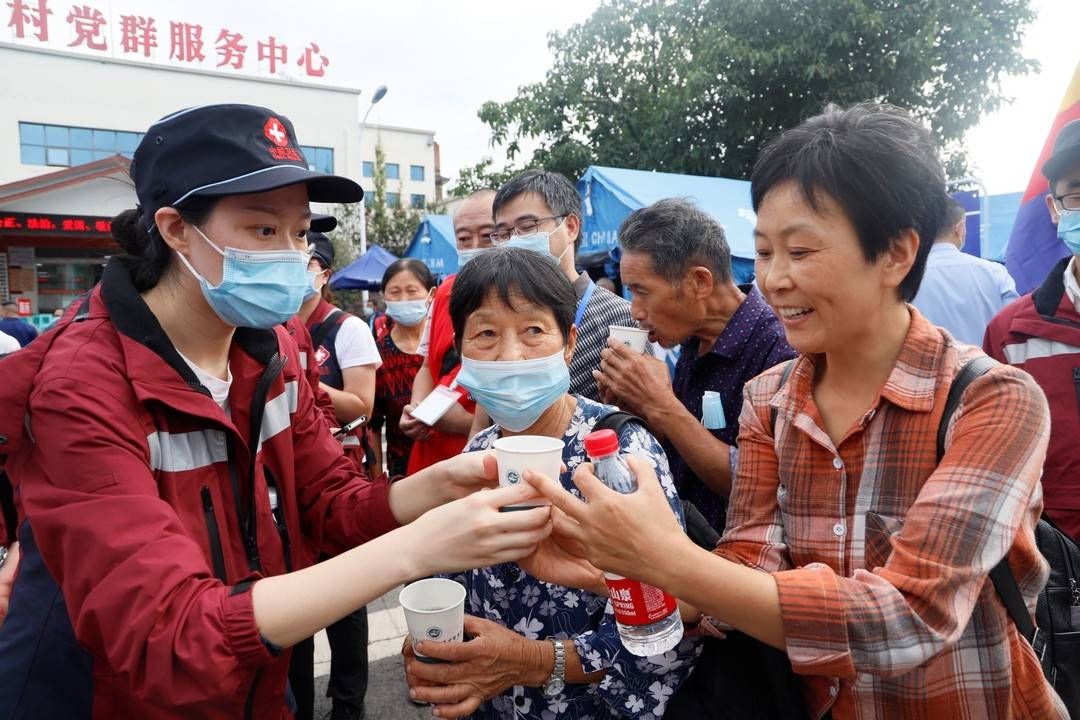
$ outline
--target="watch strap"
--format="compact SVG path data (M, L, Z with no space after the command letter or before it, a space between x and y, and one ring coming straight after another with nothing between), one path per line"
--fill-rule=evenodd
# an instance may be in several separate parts
M545 684L545 688L556 682L560 684L565 683L566 651L564 641L551 638L549 639L554 649L554 663L552 672Z

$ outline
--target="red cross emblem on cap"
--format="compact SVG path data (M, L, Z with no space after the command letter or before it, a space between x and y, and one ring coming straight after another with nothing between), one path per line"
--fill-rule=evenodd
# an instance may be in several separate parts
M284 147L288 145L288 136L284 126L276 117L270 117L264 125L264 135L276 145L280 147Z

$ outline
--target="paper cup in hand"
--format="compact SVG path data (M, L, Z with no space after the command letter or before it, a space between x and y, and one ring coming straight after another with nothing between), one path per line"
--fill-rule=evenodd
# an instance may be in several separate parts
M647 346L649 332L640 328L612 325L609 328L609 337L613 338L620 342L635 352L644 353Z
M531 470L541 473L557 481L561 472L561 465L564 440L536 435L522 435L510 437L500 438L494 442L498 467L499 483L502 488L517 485L524 481L524 471ZM540 499L535 501L501 508L502 511L522 510L534 507L550 505L550 500Z
M414 651L418 660L427 663L442 663L446 661L421 655L415 648L420 641L439 642L459 642L463 640L464 606L466 591L462 585L454 581L440 578L430 578L411 583L399 593L399 603L403 609Z

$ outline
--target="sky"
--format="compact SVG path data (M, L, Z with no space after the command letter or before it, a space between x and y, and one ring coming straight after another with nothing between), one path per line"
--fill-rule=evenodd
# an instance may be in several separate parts
M169 19L204 24L209 46L221 28L243 31L251 44L270 33L290 44L293 53L286 71L294 77L301 74L295 63L300 47L315 41L329 61L324 82L361 89L360 116L378 85L389 88L385 98L374 107L368 121L432 130L440 144L443 175L451 177L489 154L502 166L501 150L490 146L488 130L476 113L486 100L511 100L519 86L543 80L553 60L547 44L549 34L587 19L600 0L546 0L542 5L515 0L392 0L307 0L299 6L292 0L187 0L180 6L172 0L93 0L111 18L111 48L119 47L116 25L120 14L135 13L157 16L162 38L156 53L166 55ZM1041 73L1004 80L1003 92L1014 100L980 122L967 137L975 172L993 194L1024 189L1079 57L1080 0L1032 0L1038 16L1024 37L1024 53L1042 64ZM48 0L53 10L53 43L67 52L66 6L75 0Z

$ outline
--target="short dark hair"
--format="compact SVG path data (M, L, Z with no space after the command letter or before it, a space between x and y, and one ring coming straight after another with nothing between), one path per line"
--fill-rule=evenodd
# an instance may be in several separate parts
M517 247L505 246L480 253L466 264L457 274L450 296L449 309L455 336L455 345L460 350L466 319L484 304L490 294L495 294L506 305L512 308L512 295L539 307L548 309L552 312L565 341L574 322L577 300L573 287L565 275L551 259L531 250Z
M953 197L947 197L942 219L942 225L939 232L945 232L950 230L966 218L966 210L962 204Z
M428 291L435 286L435 279L426 263L416 258L403 258L395 261L388 266L382 277L381 292L385 293L387 285L397 275L403 272L411 272Z
M575 216L581 219L581 200L573 183L560 173L542 170L528 170L516 176L500 187L496 193L493 203L493 216L497 214L506 204L523 194L532 193L540 195L553 214L561 216Z
M861 103L844 110L830 104L824 112L785 132L769 143L759 156L751 176L752 205L756 213L767 193L782 182L793 181L813 210L819 210L823 196L835 200L854 226L866 261L875 262L901 232L913 228L919 236L919 247L913 266L898 288L904 301L914 298L923 277L930 248L936 239L943 218L946 196L944 172L929 132L905 110L886 104Z
M673 283L682 280L691 267L700 265L708 268L718 282L726 282L732 278L731 254L723 228L717 221L688 200L668 198L632 212L620 226L618 238L623 251L644 253L651 258L654 271L666 280Z

